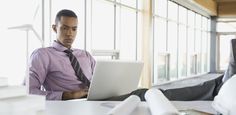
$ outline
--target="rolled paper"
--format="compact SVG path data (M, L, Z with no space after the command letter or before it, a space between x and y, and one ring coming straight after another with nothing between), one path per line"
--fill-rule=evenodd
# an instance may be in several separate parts
M224 83L219 91L218 95L216 96L215 97L212 103L212 107L218 112L224 115L236 115L236 103L234 102L236 99L236 94L235 90L236 84L236 75L233 76Z
M120 103L108 112L108 115L130 115L134 109L138 106L141 101L139 97L135 95L132 95L130 96L126 99Z
M172 104L164 95L159 89L150 89L146 92L145 97L145 98L148 104L151 114L152 115L178 115L179 113L178 111Z

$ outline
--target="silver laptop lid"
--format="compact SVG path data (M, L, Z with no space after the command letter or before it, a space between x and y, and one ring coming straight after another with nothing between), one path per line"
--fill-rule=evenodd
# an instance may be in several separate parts
M143 62L133 61L123 61L111 60L109 61L97 61L90 86L88 95L87 99L90 100L94 100L105 99L114 96L118 96L120 95L129 93L137 88L139 82L140 76L143 66Z

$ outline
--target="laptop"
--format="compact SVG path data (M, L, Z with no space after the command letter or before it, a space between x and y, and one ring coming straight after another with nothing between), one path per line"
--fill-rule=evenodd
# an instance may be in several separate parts
M140 77L141 72L143 67L143 62L133 61L123 61L111 60L109 61L97 61L93 75L88 93L87 100L100 100L109 98L115 96L117 96L129 93L137 89Z

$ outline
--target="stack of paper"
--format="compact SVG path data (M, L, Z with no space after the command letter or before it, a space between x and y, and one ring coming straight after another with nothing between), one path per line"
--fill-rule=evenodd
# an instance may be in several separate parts
M156 89L150 89L146 92L145 97L146 100L152 115L177 115L181 114L179 112L172 104L164 95L160 90ZM139 104L141 102L139 97L134 95L132 95L116 106L111 110L108 113L108 115L130 115L132 112Z
M8 85L8 79L4 77L0 77L0 87L3 87Z
M0 101L0 114L3 115L39 115L39 113L45 109L45 98L44 96L34 95L27 95L29 96L25 96L14 98L9 98L1 100Z
M26 96L27 94L26 87L24 86L7 86L5 87L0 87L0 99L11 98L15 97Z
M7 79L7 78L0 77L0 115L45 115L45 96L33 95L28 95L27 92L26 86L8 86Z

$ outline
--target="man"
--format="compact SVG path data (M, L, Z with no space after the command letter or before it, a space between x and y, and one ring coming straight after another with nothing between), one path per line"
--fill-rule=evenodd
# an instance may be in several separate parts
M92 75L95 64L94 58L87 52L83 50L77 49L72 49L72 44L75 39L77 33L77 29L78 21L76 14L72 11L68 10L62 10L57 13L54 26L52 24L52 28L56 34L57 39L51 47L44 48L40 48L34 51L31 56L29 71L29 90L31 94L46 95L46 100L65 100L72 99L81 98L86 96L88 91L88 86L80 80L79 80L75 73L77 73L72 66L68 52L66 54L66 50L72 51L72 53L77 59L79 63L79 67L84 75L84 79L91 80ZM42 85L45 89L45 91L41 90Z
M31 56L29 71L29 90L31 94L46 95L46 100L60 100L77 99L87 97L88 89L93 72L96 63L93 57L87 52L83 50L77 49L72 49L72 44L76 36L77 32L78 19L76 15L73 11L69 10L60 10L56 16L55 23L52 27L56 35L57 40L53 44L51 47L43 48L38 49L33 52ZM145 100L144 95L147 89L138 89L128 94L109 98L104 100L123 100L131 95L137 95L142 99L140 100ZM43 91L41 88L42 86L47 91Z
M77 49L72 49L72 44L76 36L77 32L78 19L76 15L73 11L69 10L60 10L56 16L55 23L52 27L56 35L57 40L56 40L51 47L43 48L38 49L33 52L31 56L29 71L29 90L31 94L46 95L46 100L61 100L76 99L86 97L88 92L88 89L93 72L96 63L93 57L87 52L83 50ZM214 80L208 81L196 86L182 88L163 90L162 91L167 98L171 100L212 100L214 96L218 93L218 85L221 84L221 77ZM139 89L127 94L123 95L106 99L104 100L118 100L120 101L125 99L131 95L138 95L143 102L145 100L144 95L147 89ZM42 90L42 85L45 90Z

